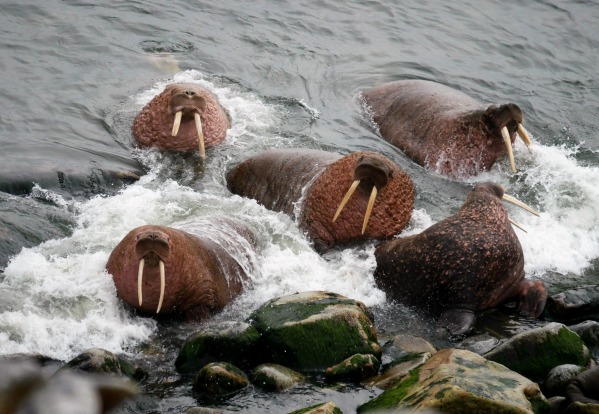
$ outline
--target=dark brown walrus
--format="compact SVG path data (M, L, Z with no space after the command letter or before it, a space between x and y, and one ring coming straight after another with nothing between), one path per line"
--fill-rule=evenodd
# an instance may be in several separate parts
M207 237L200 237L171 227L147 225L139 227L129 232L113 250L106 265L107 271L112 275L119 298L142 313L183 315L187 320L202 320L213 312L221 309L242 292L247 274L244 269L230 251L248 252L255 244L254 236L249 229L231 220L221 219L217 224L226 238L226 242L218 243Z
M452 336L466 333L475 322L474 312L496 306L511 298L518 298L518 309L524 313L536 318L543 310L548 295L543 282L525 280L523 252L518 239L511 226L506 210L501 201L505 196L501 186L491 183L485 183L476 186L458 212L428 228L419 234L382 243L377 247L375 254L377 265L374 276L376 282L389 298L437 315L442 314L438 324L449 329Z
M231 125L227 114L215 95L196 84L190 83L188 84L170 84L144 107L135 119L132 128L133 137L143 146L150 147L155 147L161 150L182 151L192 151L199 148L201 157L205 157L205 146L209 147L219 144L225 139L227 130Z
M307 232L317 251L322 252L334 245L349 243L367 239L386 239L398 234L408 223L414 206L414 187L410 178L399 166L382 155L372 152L358 152L342 157L337 154L322 151L303 149L281 149L268 151L245 160L227 173L227 183L229 190L235 194L255 199L266 208L287 213L299 221L299 226Z
M406 80L387 83L361 92L383 138L399 148L417 163L429 169L454 178L469 177L490 169L498 157L508 154L513 172L516 170L512 150L517 131L528 146L532 143L522 124L522 113L519 107L512 103L499 106L495 105L484 105L466 94L444 85L429 81L419 80Z

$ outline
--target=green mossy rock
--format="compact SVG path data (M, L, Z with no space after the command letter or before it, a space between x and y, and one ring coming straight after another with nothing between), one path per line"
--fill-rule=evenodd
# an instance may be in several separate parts
M260 357L265 355L257 349L260 333L252 326L244 322L220 322L206 327L190 336L183 345L175 362L176 369L183 373L195 373L210 362L221 361L229 362L244 369L248 369L260 362Z
M343 414L340 408L336 406L333 402L326 402L328 403L323 403L312 406L302 409L294 411L289 414Z
M369 379L365 382L363 384L370 387L375 387L383 389L387 389L394 385L405 377L410 374L410 372L424 364L427 360L431 358L431 354L427 352L419 354L407 354L400 360L395 361L386 368L382 374Z
M289 388L306 381L306 379L301 373L277 364L261 364L252 371L252 383L256 386L266 391L282 391Z
M534 381L541 382L545 379L550 370L559 365L572 364L586 366L590 359L590 353L580 337L564 325L559 323L551 323L539 328L533 329L514 336L485 355L487 359L500 363Z
M357 354L346 359L339 364L332 367L327 368L325 372L325 378L329 381L346 380L358 382L366 378L372 377L377 374L381 364L379 360L373 355Z
M469 351L454 349L447 349L439 351L420 367L411 371L409 375L374 399L358 408L358 413L375 412L395 412L401 410L412 412L435 410L446 414L469 413L504 414L545 413L549 408L549 404L541 392L537 384L499 364L495 363Z
M249 385L249 381L244 372L230 363L223 362L209 363L199 371L195 379L193 386L193 391L199 393L205 394L211 397L221 397L233 394Z
M305 292L271 300L258 309L250 316L249 321L262 335L262 352L268 354L269 361L303 371L314 371L321 372L355 354L372 354L380 358L382 350L378 343L375 329L370 314L362 303L333 293L323 292Z

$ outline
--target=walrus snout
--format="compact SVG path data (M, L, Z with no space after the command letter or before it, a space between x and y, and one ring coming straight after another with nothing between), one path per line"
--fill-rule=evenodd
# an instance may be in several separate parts
M385 186L391 176L391 169L387 163L380 159L369 156L362 156L359 161L354 171L354 180L367 182L368 184L376 186L379 190Z
M202 113L206 107L206 103L205 99L192 89L184 89L172 94L169 103L169 110L172 115L182 110L184 116L192 116L196 113Z
M148 264L152 264L153 258L156 258L160 261L168 261L170 254L170 240L169 236L162 232L153 230L148 230L140 233L136 236L136 243L135 248L137 259L140 260L146 258L149 260Z

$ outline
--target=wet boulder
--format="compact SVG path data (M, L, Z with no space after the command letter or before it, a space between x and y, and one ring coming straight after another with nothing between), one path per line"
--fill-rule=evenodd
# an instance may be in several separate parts
M289 414L344 414L341 410L335 403L331 402L323 403L318 404L302 409L294 411Z
M178 371L184 373L195 373L209 363L220 361L229 362L244 369L248 369L256 365L264 354L258 351L258 343L260 335L256 328L247 323L230 321L212 324L193 334L185 341L174 363Z
M266 391L274 391L279 392L293 387L301 383L306 382L306 378L300 373L289 368L276 364L261 364L252 370L251 380L254 385Z
M590 319L599 319L599 285L588 285L569 290L553 295L548 298L545 310L545 317L554 320L566 323L575 323Z
M334 365L355 354L371 354L380 359L382 350L379 344L371 315L362 303L334 293L317 291L299 293L274 299L266 303L250 315L249 320L262 336L261 341L262 353L268 355L269 361L302 371L322 372L327 368Z
M91 373L102 373L120 376L125 376L138 381L144 378L146 375L141 368L118 356L106 350L97 348L93 348L83 352L64 365L62 369L68 369L81 371Z
M535 381L540 382L544 380L551 369L561 364L572 364L586 366L590 360L590 352L580 337L561 323L550 323L544 326L527 331L514 336L485 355L487 359L497 362Z
M499 364L495 363L467 350L445 349L439 351L420 367L412 370L408 376L372 400L358 407L358 413L375 412L396 412L400 410L415 411L437 410L444 413L484 412L488 414L501 413L541 413L549 409L549 405L537 384Z
M585 371L587 369L582 366L571 364L564 364L555 367L549 372L544 383L544 393L547 397L558 396L564 396L566 387L577 375Z
M381 364L378 358L370 354L356 354L346 359L340 363L326 369L324 374L326 379L329 381L334 381L345 380L358 382L364 379L375 376L378 372Z
M200 370L195 378L193 386L193 391L197 393L208 395L210 397L224 397L229 396L241 390L249 385L249 381L245 373L230 363L222 362L215 362L205 366Z
M368 379L364 384L365 385L371 387L375 387L383 389L387 389L389 388L410 374L410 372L424 364L432 356L428 351L423 353L414 353L406 354L403 358L395 360L393 363L384 368L382 374Z

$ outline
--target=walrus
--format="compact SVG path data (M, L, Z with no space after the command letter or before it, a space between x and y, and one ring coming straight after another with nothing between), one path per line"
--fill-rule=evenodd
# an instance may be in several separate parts
M155 97L142 109L133 122L132 131L133 136L138 143L146 147L153 147L163 150L188 152L199 148L201 158L205 158L205 147L218 145L225 139L227 131L230 127L229 116L214 94L199 85L190 83L170 84L160 94Z
M599 404L599 367L595 367L581 373L574 378L570 382L566 387L565 394L568 403L578 402L588 404Z
M414 186L408 175L396 164L384 156L374 152L358 152L343 156L329 152L307 149L278 149L262 153L245 160L229 171L226 177L228 189L234 194L255 199L266 208L288 214L298 221L299 225L308 235L317 251L323 252L334 246L370 239L380 239L389 238L400 232L409 222L414 205Z
M436 82L421 80L401 80L380 85L363 91L362 95L374 121L378 126L382 137L399 148L409 157L426 168L453 178L469 177L490 169L496 160L507 153L512 171L516 171L512 147L517 132L528 147L531 143L530 137L522 124L523 118L521 109L515 103L485 105L462 92Z
M391 299L440 317L437 324L448 329L450 334L455 336L467 333L475 322L475 312L494 307L512 298L518 298L518 309L523 313L536 318L543 311L547 297L547 290L541 281L525 280L523 251L501 199L513 202L535 214L539 214L524 204L505 194L502 187L493 183L483 183L475 187L457 213L435 224L418 234L381 243L376 247L375 256L377 265L374 274L375 282Z
M246 271L239 261L231 252L235 251L248 256L255 245L254 235L249 228L232 220L220 219L216 224L226 241L214 241L215 237L201 236L167 226L145 225L131 230L118 244L110 254L106 268L113 278L118 297L141 313L182 316L187 320L198 321L221 309L242 292L247 275Z

